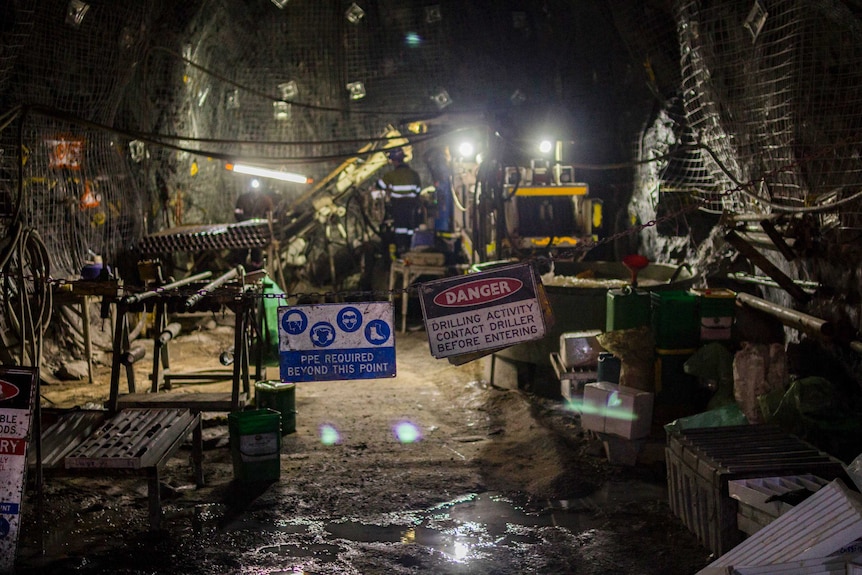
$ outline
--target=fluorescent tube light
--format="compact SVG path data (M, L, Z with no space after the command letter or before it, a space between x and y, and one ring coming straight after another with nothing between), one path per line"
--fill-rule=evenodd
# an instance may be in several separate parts
M226 164L226 169L237 173L274 179L283 181L306 184L312 182L311 179L303 175L290 172L286 172L259 167L240 164Z

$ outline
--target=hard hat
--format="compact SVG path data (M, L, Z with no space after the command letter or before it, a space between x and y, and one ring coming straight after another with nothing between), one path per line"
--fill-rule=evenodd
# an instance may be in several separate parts
M405 154L403 149L399 147L391 150L387 152L387 156L390 160L395 161L403 161L405 158Z

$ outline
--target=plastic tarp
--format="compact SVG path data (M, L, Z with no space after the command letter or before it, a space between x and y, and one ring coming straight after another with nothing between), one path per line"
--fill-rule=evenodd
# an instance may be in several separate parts
M263 292L264 321L262 337L264 338L263 343L263 361L265 365L270 366L279 365L279 343L278 320L278 307L283 305L283 298L277 297L284 294L283 290L271 279L267 279L264 283Z
M799 437L818 445L844 460L848 460L858 453L859 439L862 435L862 423L852 405L832 382L822 377L812 376L794 380L785 391L777 390L759 398L761 407L766 420Z
M714 342L705 345L700 348L687 360L683 366L685 373L697 377L715 387L716 391L706 407L710 410L730 405L735 403L733 391L733 356L726 346L720 343Z
M688 429L729 426L748 425L749 422L737 404L733 403L721 407L678 419L664 426L666 432L670 432Z

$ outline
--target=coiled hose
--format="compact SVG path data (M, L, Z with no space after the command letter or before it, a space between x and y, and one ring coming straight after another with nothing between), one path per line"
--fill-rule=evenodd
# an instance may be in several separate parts
M18 338L21 345L21 365L25 364L28 358L33 366L39 365L41 357L42 338L49 324L53 309L53 296L50 283L50 268L49 257L46 246L35 229L27 228L16 222L10 229L10 233L0 244L0 269L2 273L3 291L2 295L4 316L8 327Z

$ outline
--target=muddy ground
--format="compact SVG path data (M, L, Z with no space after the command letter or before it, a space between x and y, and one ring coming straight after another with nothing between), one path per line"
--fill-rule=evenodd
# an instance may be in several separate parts
M562 402L488 384L482 360L458 367L430 356L424 330L397 335L397 378L306 383L295 386L296 432L284 435L278 481L251 483L234 480L226 413L205 413L204 488L194 487L188 444L167 464L162 487L164 515L160 532L148 531L146 481L141 478L49 478L44 485L41 505L31 481L25 501L18 564L20 573L205 574L263 573L354 574L455 574L692 574L710 562L709 553L668 509L660 427L638 466L610 465L599 443L579 430L577 417ZM233 336L230 317L198 318L169 346L173 371L218 367L217 354L230 347ZM95 382L50 380L42 389L43 405L52 409L102 404L108 396L109 354L101 353ZM229 389L229 383L177 386L167 394ZM138 385L147 385L151 359L136 363ZM412 423L415 437L395 434L396 424ZM96 330L97 348L107 349L106 333ZM278 379L277 367L269 367L268 379ZM47 348L45 366L56 367Z

